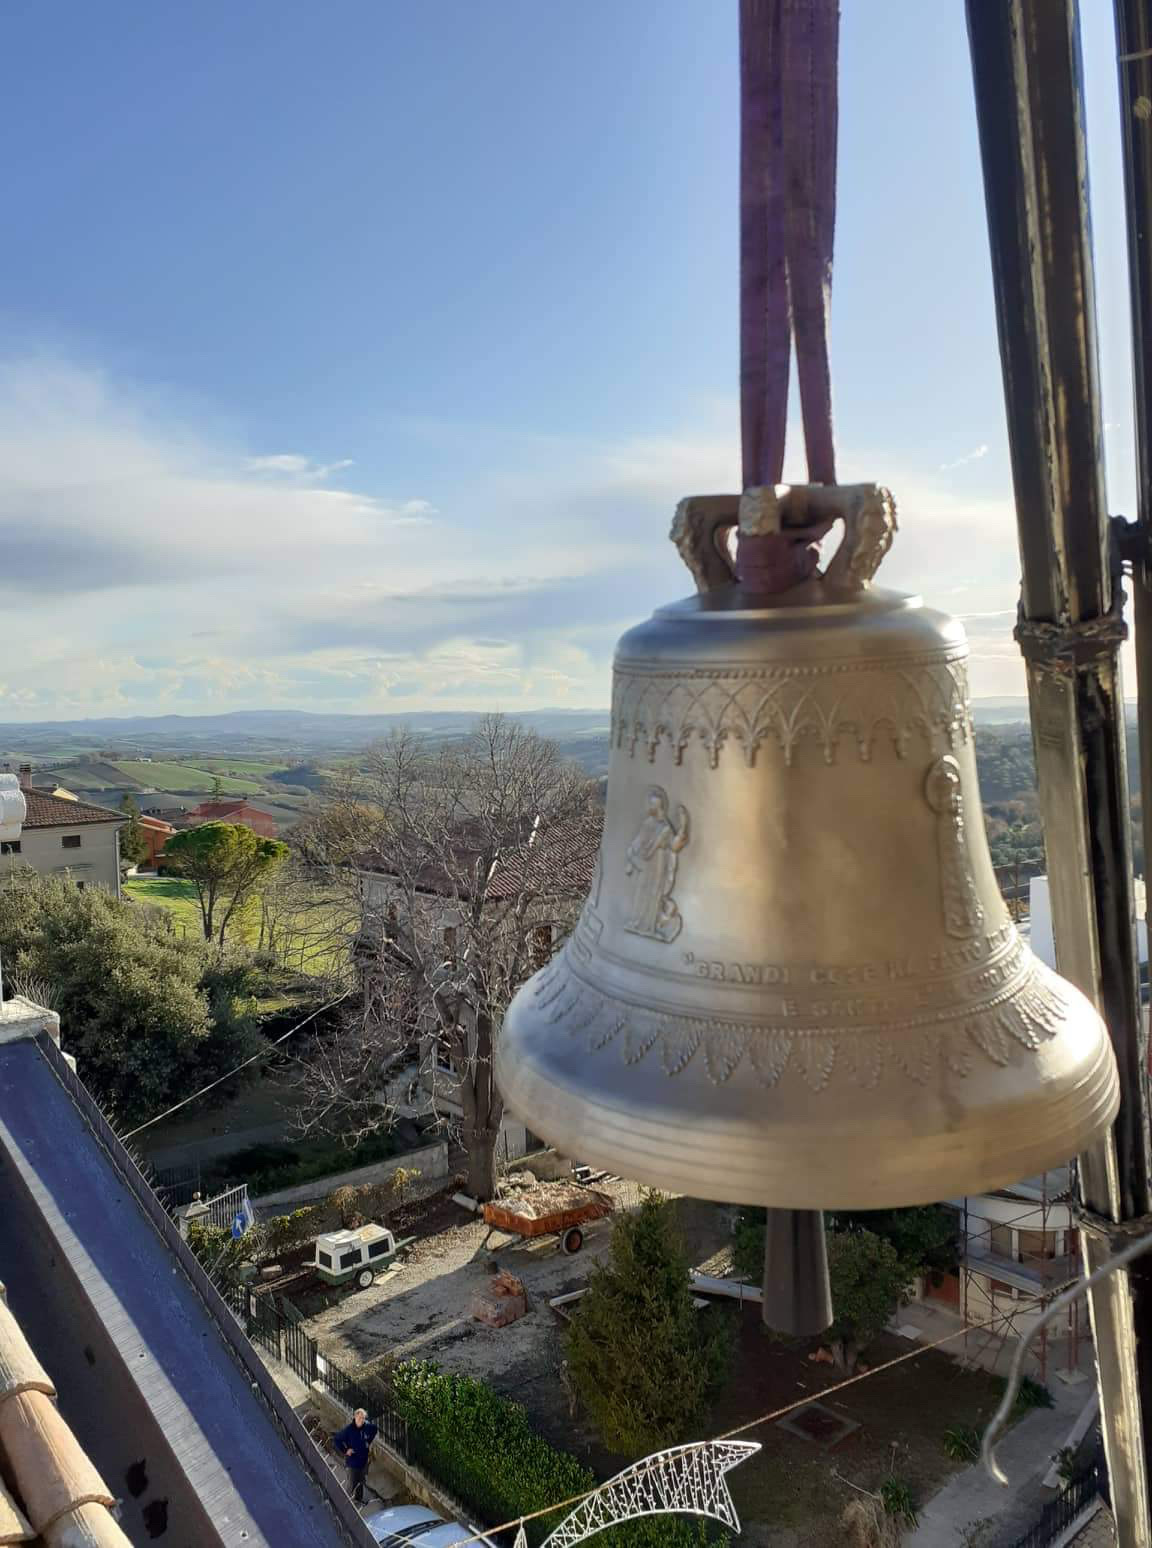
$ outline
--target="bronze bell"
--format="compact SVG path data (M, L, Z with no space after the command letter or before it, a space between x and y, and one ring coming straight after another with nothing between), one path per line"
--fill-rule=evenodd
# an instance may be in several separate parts
M883 1207L939 1200L1001 1186L1065 1161L1103 1135L1118 1110L1118 1083L1108 1033L1087 999L1040 963L1023 944L999 894L981 819L962 625L911 597L870 584L896 528L892 496L875 486L810 486L683 501L672 531L700 589L625 634L616 651L607 809L597 878L574 933L554 960L523 987L506 1014L496 1074L508 1106L564 1154L652 1185L702 1198L802 1209ZM780 595L757 595L739 587L724 541L727 532L779 529L842 517L846 535L829 568Z

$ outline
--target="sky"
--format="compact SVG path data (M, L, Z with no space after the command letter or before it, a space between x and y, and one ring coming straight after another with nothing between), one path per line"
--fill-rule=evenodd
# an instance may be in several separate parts
M0 721L284 708L334 712L605 706L614 641L625 628L691 588L666 534L680 497L738 488L736 0L423 0L248 0L240 7L6 0L0 24L0 176L7 216L0 254ZM1012 631L1018 564L968 53L961 0L843 0L839 189L832 341L840 479L884 482L896 493L902 527L883 578L967 620L978 696L1025 691ZM1111 7L1088 0L1084 32L1104 403L1112 510L1132 512L1133 492L1127 290ZM801 437L791 434L786 477L804 478Z

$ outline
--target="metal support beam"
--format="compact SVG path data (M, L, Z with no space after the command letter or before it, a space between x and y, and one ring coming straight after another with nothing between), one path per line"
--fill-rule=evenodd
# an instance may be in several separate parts
M1133 343L1134 420L1137 473L1137 520L1125 526L1134 585L1133 611L1139 696L1141 707L1139 733L1145 862L1152 856L1152 0L1115 0L1121 122L1125 179Z
M1118 569L1105 500L1077 0L967 0L1023 576L1019 639L1024 651L1059 967L1096 1004L1109 1025L1121 1074L1122 1106L1110 1139L1079 1159L1082 1199L1095 1216L1120 1224L1150 1211L1146 1095L1135 941L1119 647L1123 637ZM1091 1301L1114 1511L1122 1548L1147 1548L1152 1541L1147 1440L1152 1433L1152 1336L1152 1286L1145 1266L1136 1263L1103 1283ZM1081 1237L1089 1271L1108 1257L1108 1240L1090 1231Z

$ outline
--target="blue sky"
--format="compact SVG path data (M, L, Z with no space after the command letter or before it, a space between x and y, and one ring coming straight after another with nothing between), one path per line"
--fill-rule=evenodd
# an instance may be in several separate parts
M334 710L605 705L612 643L625 626L688 587L665 535L679 496L736 486L736 0L489 0L246 1L243 7L7 2L0 27L0 172L9 218L0 261L0 719L281 706ZM966 38L960 0L844 0L839 217L832 348L842 477L890 483L904 525L886 574L970 619L978 693L1023 691L1010 631L1016 586L1015 542ZM1084 22L1112 508L1131 506L1126 277L1109 6L1090 4Z

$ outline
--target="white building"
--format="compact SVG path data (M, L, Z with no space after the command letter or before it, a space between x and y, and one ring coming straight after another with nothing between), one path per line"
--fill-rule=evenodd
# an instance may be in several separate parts
M98 886L119 896L120 884L119 829L127 819L117 812L31 788L28 768L21 768L18 779L11 775L0 775L12 798L5 802L4 838L0 838L0 876L26 867L44 875L67 875L79 887Z

